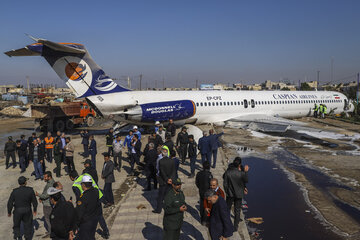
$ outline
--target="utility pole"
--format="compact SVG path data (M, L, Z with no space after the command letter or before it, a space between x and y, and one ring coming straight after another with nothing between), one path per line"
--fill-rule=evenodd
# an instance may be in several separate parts
M157 89L157 80L155 80L155 89Z
M198 88L198 79L196 79L196 88Z
M162 78L163 90L165 89L165 80L164 75Z
M139 90L143 89L142 88L142 76L144 75L140 74L139 78L140 76L140 83Z
M319 69L317 72L317 88L319 88L320 84L319 82L320 80L319 76L321 75L319 75L320 73Z
M333 81L333 68L334 62L334 58L332 55L331 60L331 84Z
M30 94L30 87L29 80L29 76L26 76L27 84L27 94Z
M357 75L357 108L358 110L359 98L360 90L359 85L360 79L360 75L358 72Z

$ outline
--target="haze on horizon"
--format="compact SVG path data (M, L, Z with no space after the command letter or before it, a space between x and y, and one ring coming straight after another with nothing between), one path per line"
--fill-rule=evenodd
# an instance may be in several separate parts
M162 79L165 79L165 87L195 87L196 78L201 83L260 83L266 80L279 81L287 81L297 84L299 80L316 80L317 71L320 71L320 79L322 83L331 81L331 59L333 59L333 82L356 80L354 75L360 71L360 35L359 31L360 19L358 12L360 2L355 0L341 1L332 0L304 1L287 1L283 0L246 2L240 1L143 1L126 2L122 1L87 1L82 3L70 1L53 2L49 1L26 2L8 1L1 3L0 26L1 31L0 44L2 52L22 47L33 42L24 33L57 42L77 42L85 45L97 64L111 77L123 80L127 76L134 78L133 87L138 87L138 75L143 74L143 86L154 87L157 80L157 87L162 87ZM24 57L10 58L1 53L0 58L0 84L25 84L25 77L29 76L31 83L64 85L45 60L39 57Z

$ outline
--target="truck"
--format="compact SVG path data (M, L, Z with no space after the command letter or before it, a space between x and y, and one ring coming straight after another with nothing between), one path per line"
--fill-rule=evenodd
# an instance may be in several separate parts
M87 103L82 101L75 102L68 102L45 104L35 104L31 105L31 117L35 119L35 122L39 124L41 131L51 131L49 132L71 130L77 125L86 123L88 126L92 126L94 124L96 115L95 111L89 107Z

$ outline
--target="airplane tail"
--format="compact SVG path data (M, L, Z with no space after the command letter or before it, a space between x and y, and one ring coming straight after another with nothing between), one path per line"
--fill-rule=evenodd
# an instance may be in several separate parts
M8 57L17 56L43 56L61 79L65 81L68 87L73 90L77 98L117 92L131 91L118 85L109 77L105 73L93 60L84 45L75 43L57 43L42 39L30 37L37 42L23 48L6 52L5 53Z

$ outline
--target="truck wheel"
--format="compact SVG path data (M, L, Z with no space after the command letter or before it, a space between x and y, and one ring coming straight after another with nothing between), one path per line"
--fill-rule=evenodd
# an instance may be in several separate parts
M69 119L67 119L66 122L66 129L68 130L72 130L74 126L74 123Z
M86 123L88 127L92 127L93 126L95 122L95 118L92 116L88 116L86 119Z
M62 120L57 120L55 123L55 129L58 131L63 132L65 129L65 122Z

